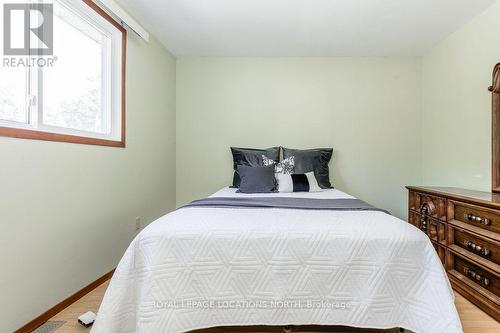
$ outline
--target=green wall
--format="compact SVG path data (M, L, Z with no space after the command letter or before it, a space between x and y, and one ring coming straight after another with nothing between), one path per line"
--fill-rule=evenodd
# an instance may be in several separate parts
M455 186L488 191L491 189L491 94L486 90L491 84L491 77L494 64L500 61L500 1L497 1L493 6L448 37L423 57L423 107L422 148L423 180L424 184Z
M154 39L148 44L129 32L127 55L127 145L125 149L19 139L0 137L0 207L2 231L0 235L0 261L2 265L0 279L0 331L5 332L16 329L115 267L135 234L135 218L140 216L145 224L159 217L175 207L175 58Z
M281 145L296 148L319 147L333 147L335 151L331 168L333 185L373 204L387 209L399 217L406 217L406 196L405 185L421 183L421 58L182 58L177 60L177 152L176 197L178 205L210 194L231 183L232 175L232 161L229 146L262 147Z

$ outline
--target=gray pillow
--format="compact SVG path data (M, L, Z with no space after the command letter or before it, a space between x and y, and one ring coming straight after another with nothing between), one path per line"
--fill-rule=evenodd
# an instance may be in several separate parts
M254 167L241 165L237 165L237 172L239 176L241 181L240 183L239 192L244 193L271 193L277 191L276 181L274 175L274 166Z
M294 173L299 174L303 174L313 171L320 187L324 189L332 188L329 177L329 165L333 152L333 148L322 148L302 150L298 149L291 149L282 147L283 153L283 158L285 159L292 156L295 156L295 166Z
M233 187L240 187L240 178L236 170L239 165L250 166L265 166L262 156L263 155L277 163L279 162L280 147L274 147L266 149L240 148L235 147L231 147L231 150L233 158L233 167L235 171L233 177Z

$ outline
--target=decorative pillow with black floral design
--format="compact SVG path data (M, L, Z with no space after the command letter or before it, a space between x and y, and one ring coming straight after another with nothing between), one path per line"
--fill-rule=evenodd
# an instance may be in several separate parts
M269 158L264 155L262 155L263 162L264 166L270 166L274 165L275 167L275 173L280 174L292 174L294 173L295 163L295 157L291 156L285 159L278 163L275 161Z

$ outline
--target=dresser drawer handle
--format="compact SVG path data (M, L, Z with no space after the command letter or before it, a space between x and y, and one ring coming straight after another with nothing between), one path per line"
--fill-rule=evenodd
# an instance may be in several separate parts
M464 215L464 219L467 221L478 223L483 225L488 226L492 223L491 222L490 220L486 218L482 218L478 216L472 215L474 214L469 214L465 213Z
M490 250L483 246L479 245L476 244L471 241L466 241L468 240L464 241L464 244L466 248L470 249L480 255L486 257L490 255Z
M489 286L491 281L489 280L491 279L482 276L475 271L469 268L464 268L464 272L466 276L470 277L470 278L480 284L482 284L485 286Z

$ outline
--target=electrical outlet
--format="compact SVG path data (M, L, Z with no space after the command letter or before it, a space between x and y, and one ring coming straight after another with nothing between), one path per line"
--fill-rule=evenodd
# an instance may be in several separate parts
M135 225L136 231L138 231L142 229L141 217L136 217L135 221Z

